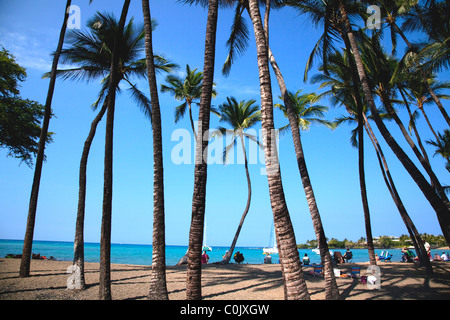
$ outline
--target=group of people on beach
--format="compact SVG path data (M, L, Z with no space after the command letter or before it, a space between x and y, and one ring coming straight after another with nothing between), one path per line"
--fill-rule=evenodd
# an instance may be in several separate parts
M444 252L442 252L442 255L438 256L440 255L436 253L434 256L433 260L436 261L450 261L450 255L448 253Z
M235 262L239 264L245 260L243 254L238 251L234 254L233 258L235 261ZM208 263L209 259L209 257L206 252L207 251L203 251L202 255L201 256L201 263L204 264Z
M447 253L443 251L441 256L437 253L435 253L434 257L431 256L430 245L426 243L425 245L427 252L430 261L450 261L450 255ZM402 262L414 262L419 260L419 258L410 250L405 245L402 250Z

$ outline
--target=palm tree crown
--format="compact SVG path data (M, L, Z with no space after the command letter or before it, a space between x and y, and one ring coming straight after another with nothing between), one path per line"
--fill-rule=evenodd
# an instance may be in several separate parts
M256 136L246 133L245 130L252 127L261 120L261 113L258 106L254 104L257 102L254 100L243 100L238 102L234 97L227 97L227 101L219 106L220 122L223 123L227 123L232 129L227 129L223 127L219 127L218 130L221 134L231 133L233 137L231 143L225 148L224 155L225 160L229 151L235 143L238 137L246 137L259 144Z
M332 129L334 128L332 123L324 119L324 112L328 111L328 107L315 104L321 97L314 93L302 93L301 89L296 92L297 93L288 92L288 98L290 99L295 115L297 119L300 130L308 130L311 124L314 123L322 124ZM285 105L281 104L276 104L273 106L280 109L284 114L286 118L288 117L287 113L287 109ZM286 130L289 128L289 124L280 128L280 132ZM282 100L284 97L278 97Z
M165 80L167 84L161 84L161 92L169 92L179 101L184 101L183 103L175 108L175 123L176 123L185 116L186 108L188 108L192 130L195 137L197 137L193 119L191 106L194 102L198 105L201 97L203 74L202 72L197 72L197 69L191 70L190 66L186 64L186 76L183 78L173 74L167 76ZM214 98L217 94L213 87L212 94Z
M57 71L57 75L63 79L91 81L102 76L102 86L98 99L93 105L94 109L106 97L110 76L112 54L114 47L114 36L118 28L118 22L113 14L100 13L98 12L87 22L88 30L73 30L69 32L66 41L71 47L62 50L61 55L61 62L67 64L76 66L76 67ZM146 116L150 117L151 112L150 105L150 100L129 80L133 77L142 78L147 78L146 59L138 57L144 51L144 38L145 34L142 26L135 26L131 18L123 31L123 35L118 45L119 63L119 81L123 80L128 83L131 95L142 109ZM161 56L155 56L155 66L157 70L168 72L177 66L169 62ZM115 90L120 90L118 84ZM44 77L50 76L47 72ZM156 27L156 23L153 23L153 27Z

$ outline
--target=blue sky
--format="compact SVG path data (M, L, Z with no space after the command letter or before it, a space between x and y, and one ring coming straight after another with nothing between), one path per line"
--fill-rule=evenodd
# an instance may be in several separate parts
M77 206L79 161L84 142L95 114L90 108L99 90L99 81L85 82L57 81L52 107L55 116L50 123L50 131L55 132L54 142L46 148L47 161L44 165L36 219L35 239L73 241ZM114 184L112 241L118 243L151 243L152 223L153 167L151 126L124 90L117 100L114 135ZM350 127L345 125L333 131L315 125L302 135L307 164L327 237L356 240L365 234L357 167L357 150L349 146ZM21 88L21 96L44 103L49 81L40 78L51 67L51 54L56 48L65 0L0 0L0 43L16 57L18 62L27 69L28 76ZM188 117L174 125L174 108L181 103L166 93L160 93L163 127L166 223L166 241L168 245L187 245L190 222L193 186L193 164L175 164L171 158L172 151L180 142L171 138L176 129L190 130ZM175 0L151 1L152 18L159 22L154 34L154 50L180 65L179 74L183 72L187 64L202 71L205 27L207 11L200 7L180 5ZM208 244L212 246L230 245L246 203L247 191L244 167L236 159L232 165L213 164L208 167L207 199L206 208ZM272 10L270 34L271 47L283 73L289 90L317 91L317 86L303 83L303 72L308 56L321 33L304 18L289 8L278 12ZM0 238L24 239L33 170L8 155L5 149L0 149ZM221 68L226 56L226 42L232 21L233 9L219 11L215 80L219 94L212 104L218 105L224 102L227 96L235 96L238 100L253 99L260 103L258 74L252 27L247 17L251 40L246 54L237 60L229 77L221 76ZM297 166L291 138L289 133L279 137L280 160L285 194L298 244L315 237ZM366 138L366 175L373 235L401 235L407 232L382 179L373 149ZM266 176L260 174L264 160L258 157L256 164L250 165L253 193L251 206L237 245L246 246L264 246L268 244L272 217ZM428 202L375 129L387 157L397 188L420 233L441 234L435 214ZM100 124L89 156L86 213L85 240L99 243L102 205L104 137L105 119ZM120 17L122 1L95 0L89 7L87 0L76 0L72 2L81 8L82 27L96 11L111 12ZM431 158L433 168L444 185L449 183L443 160L438 157ZM435 105L429 105L427 111L438 131L445 129L445 124ZM141 1L133 0L127 17L134 17L136 22L142 23ZM431 134L422 117L418 126L424 140L432 139ZM408 155L413 156L397 128L388 124ZM346 113L343 109L331 107L326 116L329 120ZM280 111L275 109L275 126L280 127L287 123ZM278 102L279 88L272 76L274 101ZM148 82L136 81L140 89L148 93ZM211 128L218 127L218 118L212 115ZM400 116L406 122L406 111L400 110ZM164 82L164 76L158 76L158 85ZM448 81L448 72L440 76ZM430 156L435 152L427 146ZM194 106L194 118L199 114ZM450 102L442 101L447 108ZM322 104L330 105L327 99Z

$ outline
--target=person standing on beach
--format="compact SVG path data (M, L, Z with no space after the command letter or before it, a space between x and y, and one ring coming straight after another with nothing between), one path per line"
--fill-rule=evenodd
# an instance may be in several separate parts
M201 263L204 264L208 263L209 259L209 257L206 252L207 251L203 251L201 258Z

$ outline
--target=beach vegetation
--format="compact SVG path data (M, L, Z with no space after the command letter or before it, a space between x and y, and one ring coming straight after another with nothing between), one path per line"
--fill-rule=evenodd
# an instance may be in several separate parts
M23 99L20 95L19 88L21 82L25 81L27 75L26 70L17 63L14 56L3 47L0 51L0 147L8 149L8 155L20 159L21 162L25 162L29 167L33 167L33 159L37 154L39 137L41 132L41 128L40 124L44 116L44 106L37 102L27 99ZM47 135L46 144L51 143L53 133L49 132Z

